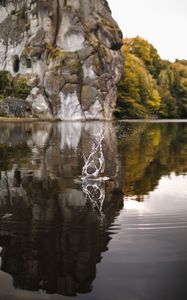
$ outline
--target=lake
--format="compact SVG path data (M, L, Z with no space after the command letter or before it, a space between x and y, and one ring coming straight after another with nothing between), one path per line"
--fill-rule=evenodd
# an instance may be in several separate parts
M69 299L84 300L187 300L187 126L187 122L180 122L101 122L75 123L67 122L51 123L45 122L23 123L1 123L0 128L0 300L43 300L65 300Z

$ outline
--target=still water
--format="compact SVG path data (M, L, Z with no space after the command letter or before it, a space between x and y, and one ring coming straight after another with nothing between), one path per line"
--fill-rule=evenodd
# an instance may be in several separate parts
M112 124L107 122L79 123L49 123L0 124L0 131L0 300L40 300L44 299L55 300L64 300L72 298L78 300L187 300L187 123L183 122L164 123L122 122Z

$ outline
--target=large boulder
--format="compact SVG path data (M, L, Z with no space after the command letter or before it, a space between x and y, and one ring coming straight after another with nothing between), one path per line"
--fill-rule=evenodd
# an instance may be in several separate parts
M120 50L122 43L122 34L117 24L113 19L107 1L103 0L55 0L51 1L37 0L12 0L7 1L0 1L4 6L0 7L1 12L0 17L0 70L8 70L14 75L21 74L25 75L28 79L33 78L35 80L28 80L28 84L40 89L40 95L37 102L42 101L49 108L47 112L54 117L64 120L111 119L116 100L116 86L121 76L123 68L123 59ZM40 118L43 112L39 112ZM43 114L46 116L46 109Z
M30 95L26 98L26 102L30 105L32 111L32 115L35 117L41 118L44 119L48 119L52 118L51 111L46 97L39 88L36 87L31 90Z
M17 118L26 117L30 117L31 115L31 107L29 103L22 99L14 98L5 98L7 99L0 100L0 116L7 117L19 117Z

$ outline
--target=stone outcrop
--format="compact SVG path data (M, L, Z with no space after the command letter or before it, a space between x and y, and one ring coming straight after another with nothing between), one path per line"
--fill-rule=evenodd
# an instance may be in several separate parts
M11 98L7 98L0 101L0 116L7 117L12 117L10 116L17 117L26 117L30 116L31 108L28 102L24 101L23 99Z
M26 76L30 87L34 89L29 96L28 100L31 105L33 114L39 117L54 117L63 120L68 120L111 119L116 100L116 85L121 77L123 66L123 60L120 50L122 43L122 34L118 26L111 16L111 12L106 0L56 0L52 1L42 0L1 0L0 5L0 70L7 70L13 75L21 74Z

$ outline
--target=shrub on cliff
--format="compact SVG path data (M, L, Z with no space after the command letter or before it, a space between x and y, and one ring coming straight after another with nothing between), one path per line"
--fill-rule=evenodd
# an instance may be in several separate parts
M15 76L17 77L12 77L12 75L7 71L0 71L0 99L2 99L10 96L11 97L26 99L30 91L30 89L27 84L27 81L25 77L21 75Z
M0 71L0 99L4 98L5 97L10 95L9 93L11 89L11 84L12 78L9 72L5 71Z

